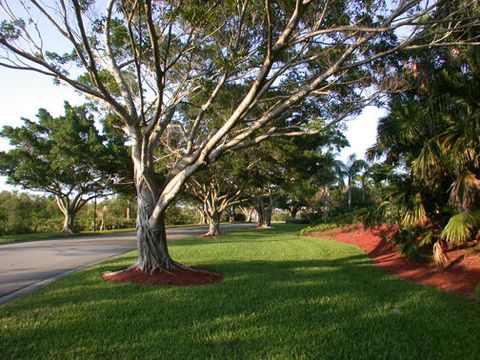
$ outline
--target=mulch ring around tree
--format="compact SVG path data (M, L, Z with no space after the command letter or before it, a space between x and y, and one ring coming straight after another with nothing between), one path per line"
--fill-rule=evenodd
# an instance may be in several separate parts
M192 267L188 269L180 269L172 271L154 271L153 273L145 272L137 268L130 268L125 270L114 272L106 272L101 275L102 279L106 281L117 282L131 282L136 284L153 285L170 285L181 286L204 285L219 283L223 282L223 274L200 268L194 268Z
M417 263L400 254L396 245L387 240L394 230L386 227L382 227L371 229L365 229L359 225L311 234L310 236L332 240L355 245L365 251L372 259L375 265L385 271L401 278L448 291L466 294L475 296L475 290L480 279L480 255L466 250L456 250L446 252L450 262L445 271L439 272L433 262L423 263Z

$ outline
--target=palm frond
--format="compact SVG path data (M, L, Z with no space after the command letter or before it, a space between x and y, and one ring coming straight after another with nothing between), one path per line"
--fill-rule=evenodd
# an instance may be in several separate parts
M468 170L465 170L457 176L457 178L452 185L450 189L450 203L454 206L461 210L466 211L472 208L477 201L480 194L480 180L475 174Z
M419 225L423 223L427 220L426 212L423 204L421 194L417 193L413 198L411 203L411 207L405 211L402 221L402 225L408 227Z
M480 210L478 210L465 213L460 213L455 215L450 218L447 224L444 228L441 233L441 238L449 243L453 245L459 245L470 239L472 236L472 230L480 224Z
M419 245L422 246L427 246L432 244L434 238L433 233L433 231L429 230L431 231L426 232L422 239L419 241Z
M444 271L446 267L449 260L443 249L440 241L437 241L433 246L433 259L437 267L440 271Z
M441 170L444 162L441 149L437 142L437 139L433 138L425 143L418 156L413 162L412 166L414 174L416 178L421 180L428 184L433 181L437 175L443 173Z

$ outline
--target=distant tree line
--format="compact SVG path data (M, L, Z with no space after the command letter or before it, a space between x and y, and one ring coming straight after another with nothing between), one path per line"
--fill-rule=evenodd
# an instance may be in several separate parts
M0 235L10 235L30 233L57 232L62 231L63 215L58 210L56 202L52 196L44 196L12 191L2 191L0 195ZM95 207L93 199L79 211L75 219L75 228L79 231L92 231L94 227L94 213L96 230L102 230L128 228L134 228L136 215L136 199L123 196L117 196L110 199L100 199ZM167 217L167 225L194 224L198 223L198 215L192 207L176 205L169 210Z

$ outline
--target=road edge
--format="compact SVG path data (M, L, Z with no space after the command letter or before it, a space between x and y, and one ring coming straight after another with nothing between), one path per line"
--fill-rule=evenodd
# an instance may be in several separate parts
M93 266L127 253L136 250L134 249L130 249L125 251L124 251L96 261L65 271L50 277L46 279L41 280L33 284L28 285L24 287L7 294L0 297L0 306L1 306L13 300L18 297L31 292L46 285L69 275L76 272L80 271Z

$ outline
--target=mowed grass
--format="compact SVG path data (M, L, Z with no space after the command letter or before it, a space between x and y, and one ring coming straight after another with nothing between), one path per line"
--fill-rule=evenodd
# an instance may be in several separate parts
M84 231L77 233L50 232L38 233L32 233L12 235L8 235L0 236L0 244L3 243L22 242L42 240L53 239L58 239L60 240L65 238L74 237L103 235L119 233L124 233L133 232L136 230L133 228L128 228L124 229L114 229L98 231Z
M84 231L76 233L51 232L39 233L32 233L12 235L8 235L0 236L0 244L5 243L22 242L43 240L52 239L62 239L72 237L93 236L114 234L121 233L128 233L135 232L135 228L123 228L119 229L111 229L99 231ZM182 224L180 225L170 225L166 228L178 228L200 226L196 224Z
M136 257L132 253L62 279L0 308L0 346L2 359L320 359L478 359L480 355L480 303L471 299L400 280L375 268L359 248L331 241L297 236L299 226L284 226L269 230L244 229L216 239L189 239L170 243L171 251L175 258L187 264L207 267L224 273L226 279L222 284L191 287L159 287L106 283L99 276L104 271L121 269L130 265Z

